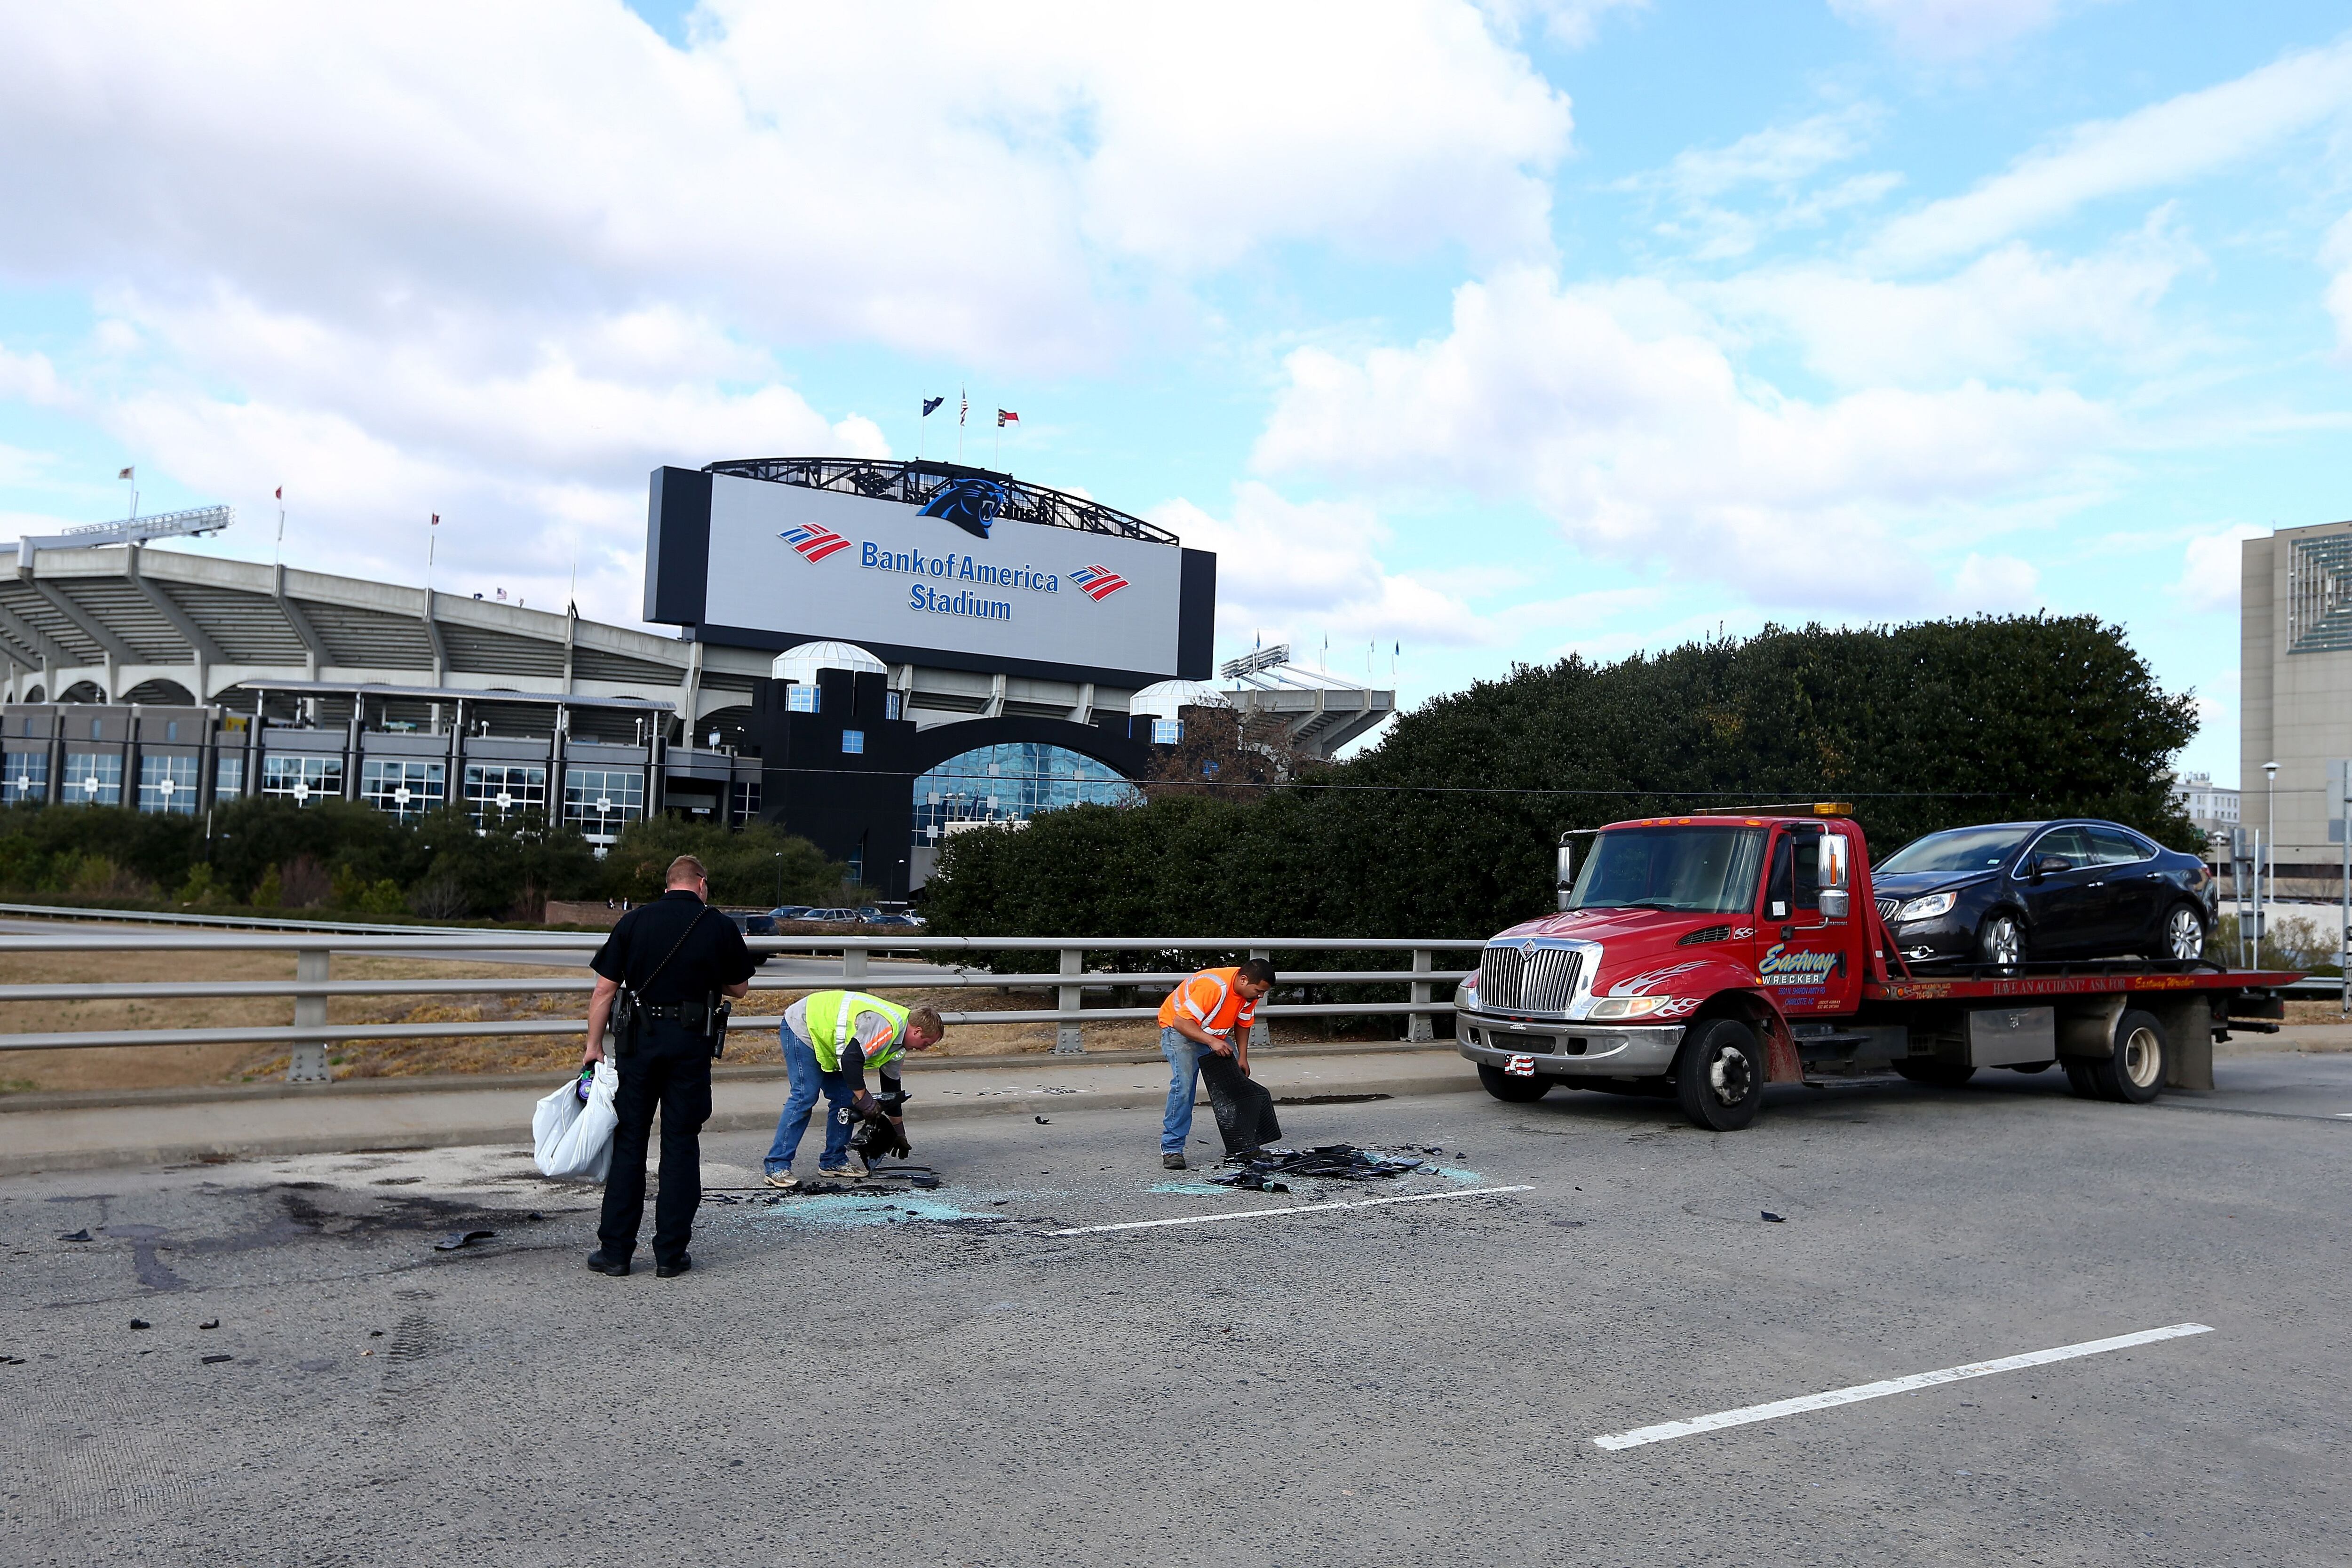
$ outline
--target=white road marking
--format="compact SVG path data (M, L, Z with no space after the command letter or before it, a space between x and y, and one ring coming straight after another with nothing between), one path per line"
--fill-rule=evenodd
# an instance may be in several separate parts
M1531 1191L1532 1185L1509 1185L1463 1189L1444 1192L1265 1209L1229 1212L1066 1228L1046 1233L1053 1237L1211 1223L1244 1218L1318 1213Z
M1934 1385L2116 1351L2171 1339L2214 1331L2208 1324L2186 1322L2110 1338L2000 1358L1694 1417L1595 1437L1591 1440L1602 1449L1620 1450L1697 1434L1923 1389Z

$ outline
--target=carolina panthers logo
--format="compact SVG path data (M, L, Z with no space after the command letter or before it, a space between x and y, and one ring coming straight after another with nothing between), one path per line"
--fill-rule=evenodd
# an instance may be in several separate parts
M1003 485L992 479L964 479L950 481L940 488L921 510L919 516L941 518L980 538L989 539L991 524L1010 500Z

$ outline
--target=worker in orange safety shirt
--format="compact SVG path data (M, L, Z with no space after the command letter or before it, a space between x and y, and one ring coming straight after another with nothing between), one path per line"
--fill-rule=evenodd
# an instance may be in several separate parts
M1169 994L1159 1010L1161 1051L1172 1068L1170 1091L1163 1120L1162 1161L1165 1169L1185 1170L1184 1148L1191 1131L1197 1079L1207 1079L1227 1155L1280 1140L1271 1094L1249 1079L1248 1039L1257 1005L1274 987L1277 974L1269 961L1253 958L1238 965L1201 970Z

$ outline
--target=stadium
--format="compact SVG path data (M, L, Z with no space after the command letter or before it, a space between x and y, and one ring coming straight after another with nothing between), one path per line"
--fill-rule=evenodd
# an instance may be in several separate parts
M455 804L478 818L542 813L605 846L632 820L666 810L731 826L764 818L811 839L885 899L919 889L950 834L1076 802L1130 799L1155 751L1180 740L1185 708L1219 704L1277 721L1294 752L1324 757L1387 718L1395 696L1297 666L1276 647L1212 668L1217 559L1139 518L1006 474L942 463L793 458L658 468L650 479L643 619L670 635L475 597L173 550L167 542L227 527L229 509L208 508L19 540L14 574L0 581L0 663L5 669L0 803L105 804L193 814L243 795L361 801L404 818Z

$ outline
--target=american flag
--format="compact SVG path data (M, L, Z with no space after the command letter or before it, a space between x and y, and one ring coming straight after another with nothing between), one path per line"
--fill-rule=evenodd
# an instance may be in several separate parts
M813 563L821 561L830 554L848 547L851 542L833 531L813 523L803 523L782 532L779 537Z
M1072 571L1070 576L1073 584L1097 602L1128 585L1128 582L1107 566L1099 564L1089 564Z

